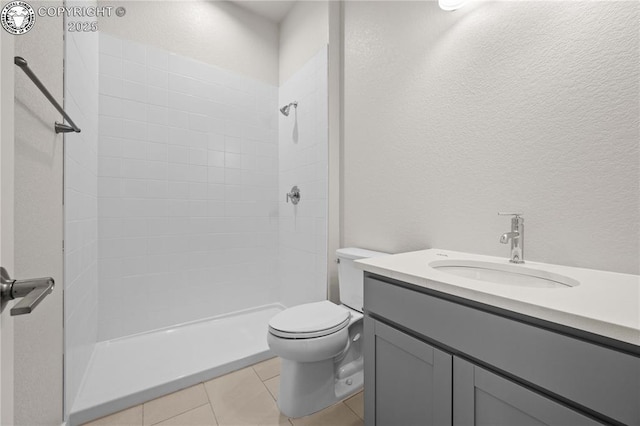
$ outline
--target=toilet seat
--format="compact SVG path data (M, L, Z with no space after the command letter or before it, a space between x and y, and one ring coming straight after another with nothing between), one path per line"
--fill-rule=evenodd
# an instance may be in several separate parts
M286 309L275 316L269 322L269 332L276 336L289 339L306 339L326 336L334 333L346 327L350 321L350 311L329 301L318 302L305 304Z

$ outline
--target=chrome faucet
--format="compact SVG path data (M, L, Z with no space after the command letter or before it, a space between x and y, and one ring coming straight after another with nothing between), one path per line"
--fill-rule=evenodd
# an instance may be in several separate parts
M499 211L498 215L508 215L513 216L511 220L511 231L503 234L500 238L500 243L507 244L510 240L511 244L511 254L509 262L519 264L524 263L524 220L521 213L500 213Z

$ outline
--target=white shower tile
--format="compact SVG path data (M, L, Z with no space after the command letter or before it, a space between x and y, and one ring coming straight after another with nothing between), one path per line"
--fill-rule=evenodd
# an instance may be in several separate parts
M189 160L188 152L188 148L184 146L168 145L168 151L169 163L175 163L188 164Z
M109 198L121 196L121 178L107 177L102 176L98 178L98 192L101 197ZM73 244L70 246L75 247L75 245Z
M191 76L193 73L193 60L176 54L170 53L169 56L169 71L173 73L178 74L185 76Z
M148 66L163 70L168 70L169 57L169 53L167 51L150 46L146 46L147 62Z
M241 153L242 151L242 139L237 137L229 136L225 136L225 152L230 153Z
M143 122L146 120L146 107L145 103L125 99L120 101L120 105L122 117L129 120L133 120Z
M168 195L168 199L189 199L189 183L185 182L177 182L169 181L167 185Z
M216 151L208 151L208 165L212 167L224 167L225 160L224 157L225 156L224 152Z
M122 197L127 198L140 198L146 196L146 184L145 180L141 179L122 179L121 191Z
M123 123L122 119L110 117L102 116L100 118L99 134L102 136L121 137L123 130Z
M147 99L149 104L167 107L169 106L168 93L167 89L151 86L147 86Z
M220 151L225 152L225 136L220 133L214 133L210 132L208 135L208 149L212 151Z
M118 57L122 57L122 42L119 38L113 37L105 33L100 33L99 38L99 53L113 56Z
M123 178L136 179L144 179L146 171L147 162L143 160L131 159L123 159L121 163L121 175Z
M237 169L241 168L241 158L242 158L240 154L229 153L225 153L225 166L226 168Z
M208 170L207 166L191 165L189 167L188 180L191 182L197 182L204 183L208 181Z
M184 182L188 182L189 170L189 166L184 164L169 164L167 169L168 175L168 181Z
M196 81L190 78L178 74L172 73L168 73L168 89L173 92L191 96L195 96L194 91L195 93L197 84Z
M167 165L166 161L162 162L156 161L148 161L146 167L146 176L145 174L146 179L159 180L167 180Z
M209 129L209 121L207 116L203 114L197 114L191 113L193 114L189 114L189 128L196 131L207 132Z
M188 146L193 149L203 150L207 150L208 146L208 142L207 133L199 131L187 131L188 142Z
M122 55L124 59L143 65L146 64L146 46L130 41L123 41L122 46Z
M257 168L257 161L256 156L252 155L242 154L241 157L241 168L244 170L256 170Z
M120 98L104 95L99 95L99 108L100 114L104 116L115 117L122 117L122 101Z
M146 102L146 89L145 85L132 81L122 80L122 91L121 96L126 99L133 100L140 102Z
M167 144L150 142L147 145L147 160L153 161L164 162L168 162L168 148ZM149 136L149 126L148 128L148 138Z
M112 158L102 157L98 159L98 176L115 177L121 177L121 159L117 158Z
M189 164L196 165L206 166L208 163L208 154L207 150L197 149L189 149Z
M168 108L162 106L152 105L147 105L147 119L148 123L157 124L164 124L167 122L169 114L168 112Z
M122 63L122 70L123 68L122 76L124 80L132 81L143 84L147 82L147 68L143 65L139 63L128 60L124 60Z
M208 199L207 194L207 183L189 183L189 199L194 200L204 200Z
M150 198L163 199L167 199L167 182L163 180L151 180L147 179L146 182L147 186L146 191L146 197Z
M99 59L100 63L100 74L106 76L117 78L123 78L123 62L121 58L113 56L101 54Z
M240 122L228 119L229 120L225 120L225 125L224 132L225 136L231 136L238 137L238 138L242 137L243 129L244 125Z
M153 124L147 124L147 140L152 142L161 143L167 143L169 139L169 128L166 126L157 125Z
M188 129L189 120L189 115L187 112L176 109L170 103L169 116L168 124L173 127L183 129Z
M123 93L123 83L122 79L101 74L99 77L99 93L111 96L121 97Z

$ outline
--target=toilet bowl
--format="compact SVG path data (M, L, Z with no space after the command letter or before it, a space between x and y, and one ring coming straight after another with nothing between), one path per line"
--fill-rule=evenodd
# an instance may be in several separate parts
M353 261L357 259L387 255L383 253L354 248L337 250L339 265L339 282L342 304L338 305L328 301L313 302L289 308L279 313L270 320L267 340L271 351L282 359L278 405L282 413L290 417L301 417L323 409L361 390L363 383L363 357L362 344L363 322L362 306L363 292L363 272L354 266Z

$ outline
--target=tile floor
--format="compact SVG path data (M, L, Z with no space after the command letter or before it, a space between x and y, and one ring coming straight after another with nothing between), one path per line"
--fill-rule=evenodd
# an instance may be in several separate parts
M223 376L162 397L94 421L85 426L215 426L265 425L306 426L322 425L333 426L363 426L363 396L362 392L310 416L294 419L285 417L279 412L276 402L279 384L280 364L279 357L268 360Z

